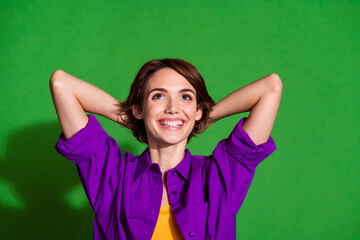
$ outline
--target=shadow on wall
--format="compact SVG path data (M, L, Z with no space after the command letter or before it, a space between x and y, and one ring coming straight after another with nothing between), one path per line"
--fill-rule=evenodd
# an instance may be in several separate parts
M5 158L0 159L0 226L2 239L93 239L93 212L87 199L76 170L76 165L56 152L54 148L61 131L58 122L49 124L41 124L18 130L10 136L8 140ZM122 152L133 152L129 145L121 145Z

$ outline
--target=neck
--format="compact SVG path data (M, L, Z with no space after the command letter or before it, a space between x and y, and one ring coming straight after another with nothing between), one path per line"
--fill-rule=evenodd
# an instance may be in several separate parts
M173 168L177 166L182 160L184 157L185 153L186 141L180 143L172 145L162 146L152 146L152 144L149 144L149 151L151 162L159 164L160 169L163 174L167 172L168 170Z

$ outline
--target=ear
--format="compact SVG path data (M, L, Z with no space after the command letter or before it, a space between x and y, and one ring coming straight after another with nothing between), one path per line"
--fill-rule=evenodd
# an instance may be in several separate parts
M198 104L195 118L196 121L200 120L202 116L202 104Z
M139 120L142 119L143 119L142 111L141 110L140 106L136 105L135 105L133 106L132 107L132 111L135 118Z

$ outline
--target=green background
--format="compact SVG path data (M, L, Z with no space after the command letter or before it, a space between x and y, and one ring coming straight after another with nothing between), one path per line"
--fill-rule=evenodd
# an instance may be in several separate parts
M359 91L359 44L360 2L356 0L334 1L154 1L23 1L0 1L0 183L0 230L2 239L92 239L93 225L93 214L82 188L74 164L57 154L54 147L61 131L49 91L49 78L54 70L61 69L101 88L120 100L125 100L136 71L149 59L170 57L181 58L193 62L205 79L210 94L217 102L231 92L270 73L277 73L283 81L283 96L272 134L278 149L259 166L247 196L237 216L237 239L360 239L359 138L359 100L354 94ZM205 132L192 140L189 146L193 154L209 155L218 141L227 136L240 118L249 115L245 113L219 121ZM107 119L98 117L104 129L115 138L124 150L139 154L146 146L137 142L129 132Z

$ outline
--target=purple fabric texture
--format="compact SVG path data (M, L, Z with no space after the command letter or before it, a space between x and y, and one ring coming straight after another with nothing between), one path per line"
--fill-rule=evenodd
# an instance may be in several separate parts
M70 139L66 141L62 132L55 146L56 151L76 164L78 173L89 201L95 213L94 222L94 239L151 239L156 224L160 209L163 190L162 174L158 164L151 164L148 148L139 156L135 156L130 153L121 152L116 141L105 132L94 115L88 114L89 120L87 126L80 130ZM271 136L266 143L256 145L242 128L246 116L238 123L228 138L219 142L211 156L194 156L186 149L185 158L174 168L169 170L167 174L167 186L170 203L176 220L185 239L236 239L236 216L243 202L253 178L256 166L277 149Z

